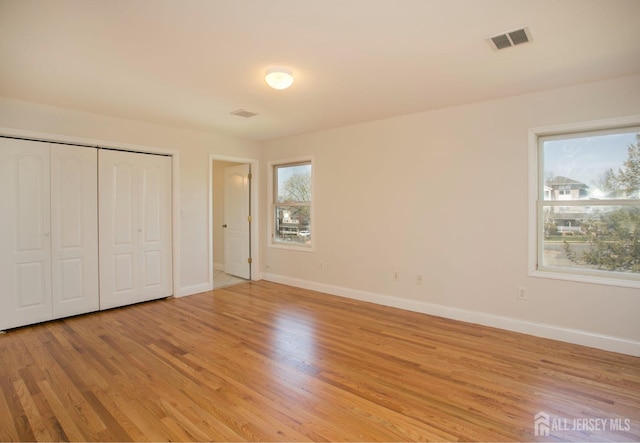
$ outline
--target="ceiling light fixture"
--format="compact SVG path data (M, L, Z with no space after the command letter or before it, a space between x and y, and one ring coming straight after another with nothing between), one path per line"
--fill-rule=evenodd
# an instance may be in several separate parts
M265 82L271 87L275 89L280 90L290 87L293 82L293 78L292 71L286 68L277 67L279 68L271 68L266 71L265 78Z
M242 109L238 109L230 113L232 115L241 117L246 118L250 118L255 116L259 114L253 112Z

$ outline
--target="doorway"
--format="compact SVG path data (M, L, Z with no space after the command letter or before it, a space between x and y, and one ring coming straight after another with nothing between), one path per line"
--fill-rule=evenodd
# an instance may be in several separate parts
M232 159L212 157L211 168L211 227L212 251L210 255L212 259L211 282L212 290L218 288L248 281L252 279L253 262L252 231L254 207L252 203L252 193L250 175L252 168L252 162L235 161Z

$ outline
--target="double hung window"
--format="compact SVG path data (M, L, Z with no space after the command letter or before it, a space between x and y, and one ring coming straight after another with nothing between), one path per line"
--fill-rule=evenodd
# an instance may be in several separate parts
M635 287L640 287L640 126L619 127L573 132L546 134L536 134L536 231L534 275L541 273L551 277Z
M272 175L273 179L272 206L272 245L311 248L313 240L312 229L312 164L310 160L273 165Z

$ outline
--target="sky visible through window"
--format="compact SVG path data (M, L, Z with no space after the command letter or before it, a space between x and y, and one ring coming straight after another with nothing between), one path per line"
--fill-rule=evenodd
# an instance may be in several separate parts
M277 176L278 184L277 182L278 196L280 198L285 198L286 196L285 188L284 184L290 177L296 174L311 175L311 164L305 164L303 165L299 165L278 167L277 171Z
M566 177L583 183L589 186L589 193L596 198L599 190L599 181L603 174L610 168L616 173L623 165L628 156L628 146L636 143L636 130L623 133L604 135L581 136L560 140L545 140L543 145L544 153L544 180L558 176Z

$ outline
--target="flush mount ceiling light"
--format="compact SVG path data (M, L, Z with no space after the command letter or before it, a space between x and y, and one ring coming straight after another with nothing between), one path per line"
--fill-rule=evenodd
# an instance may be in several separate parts
M230 113L232 115L241 117L246 118L250 118L255 116L259 114L253 112L242 109L238 109Z
M293 78L292 71L286 68L276 67L278 68L271 68L266 71L265 78L265 82L271 87L275 89L280 90L290 87L293 82Z

